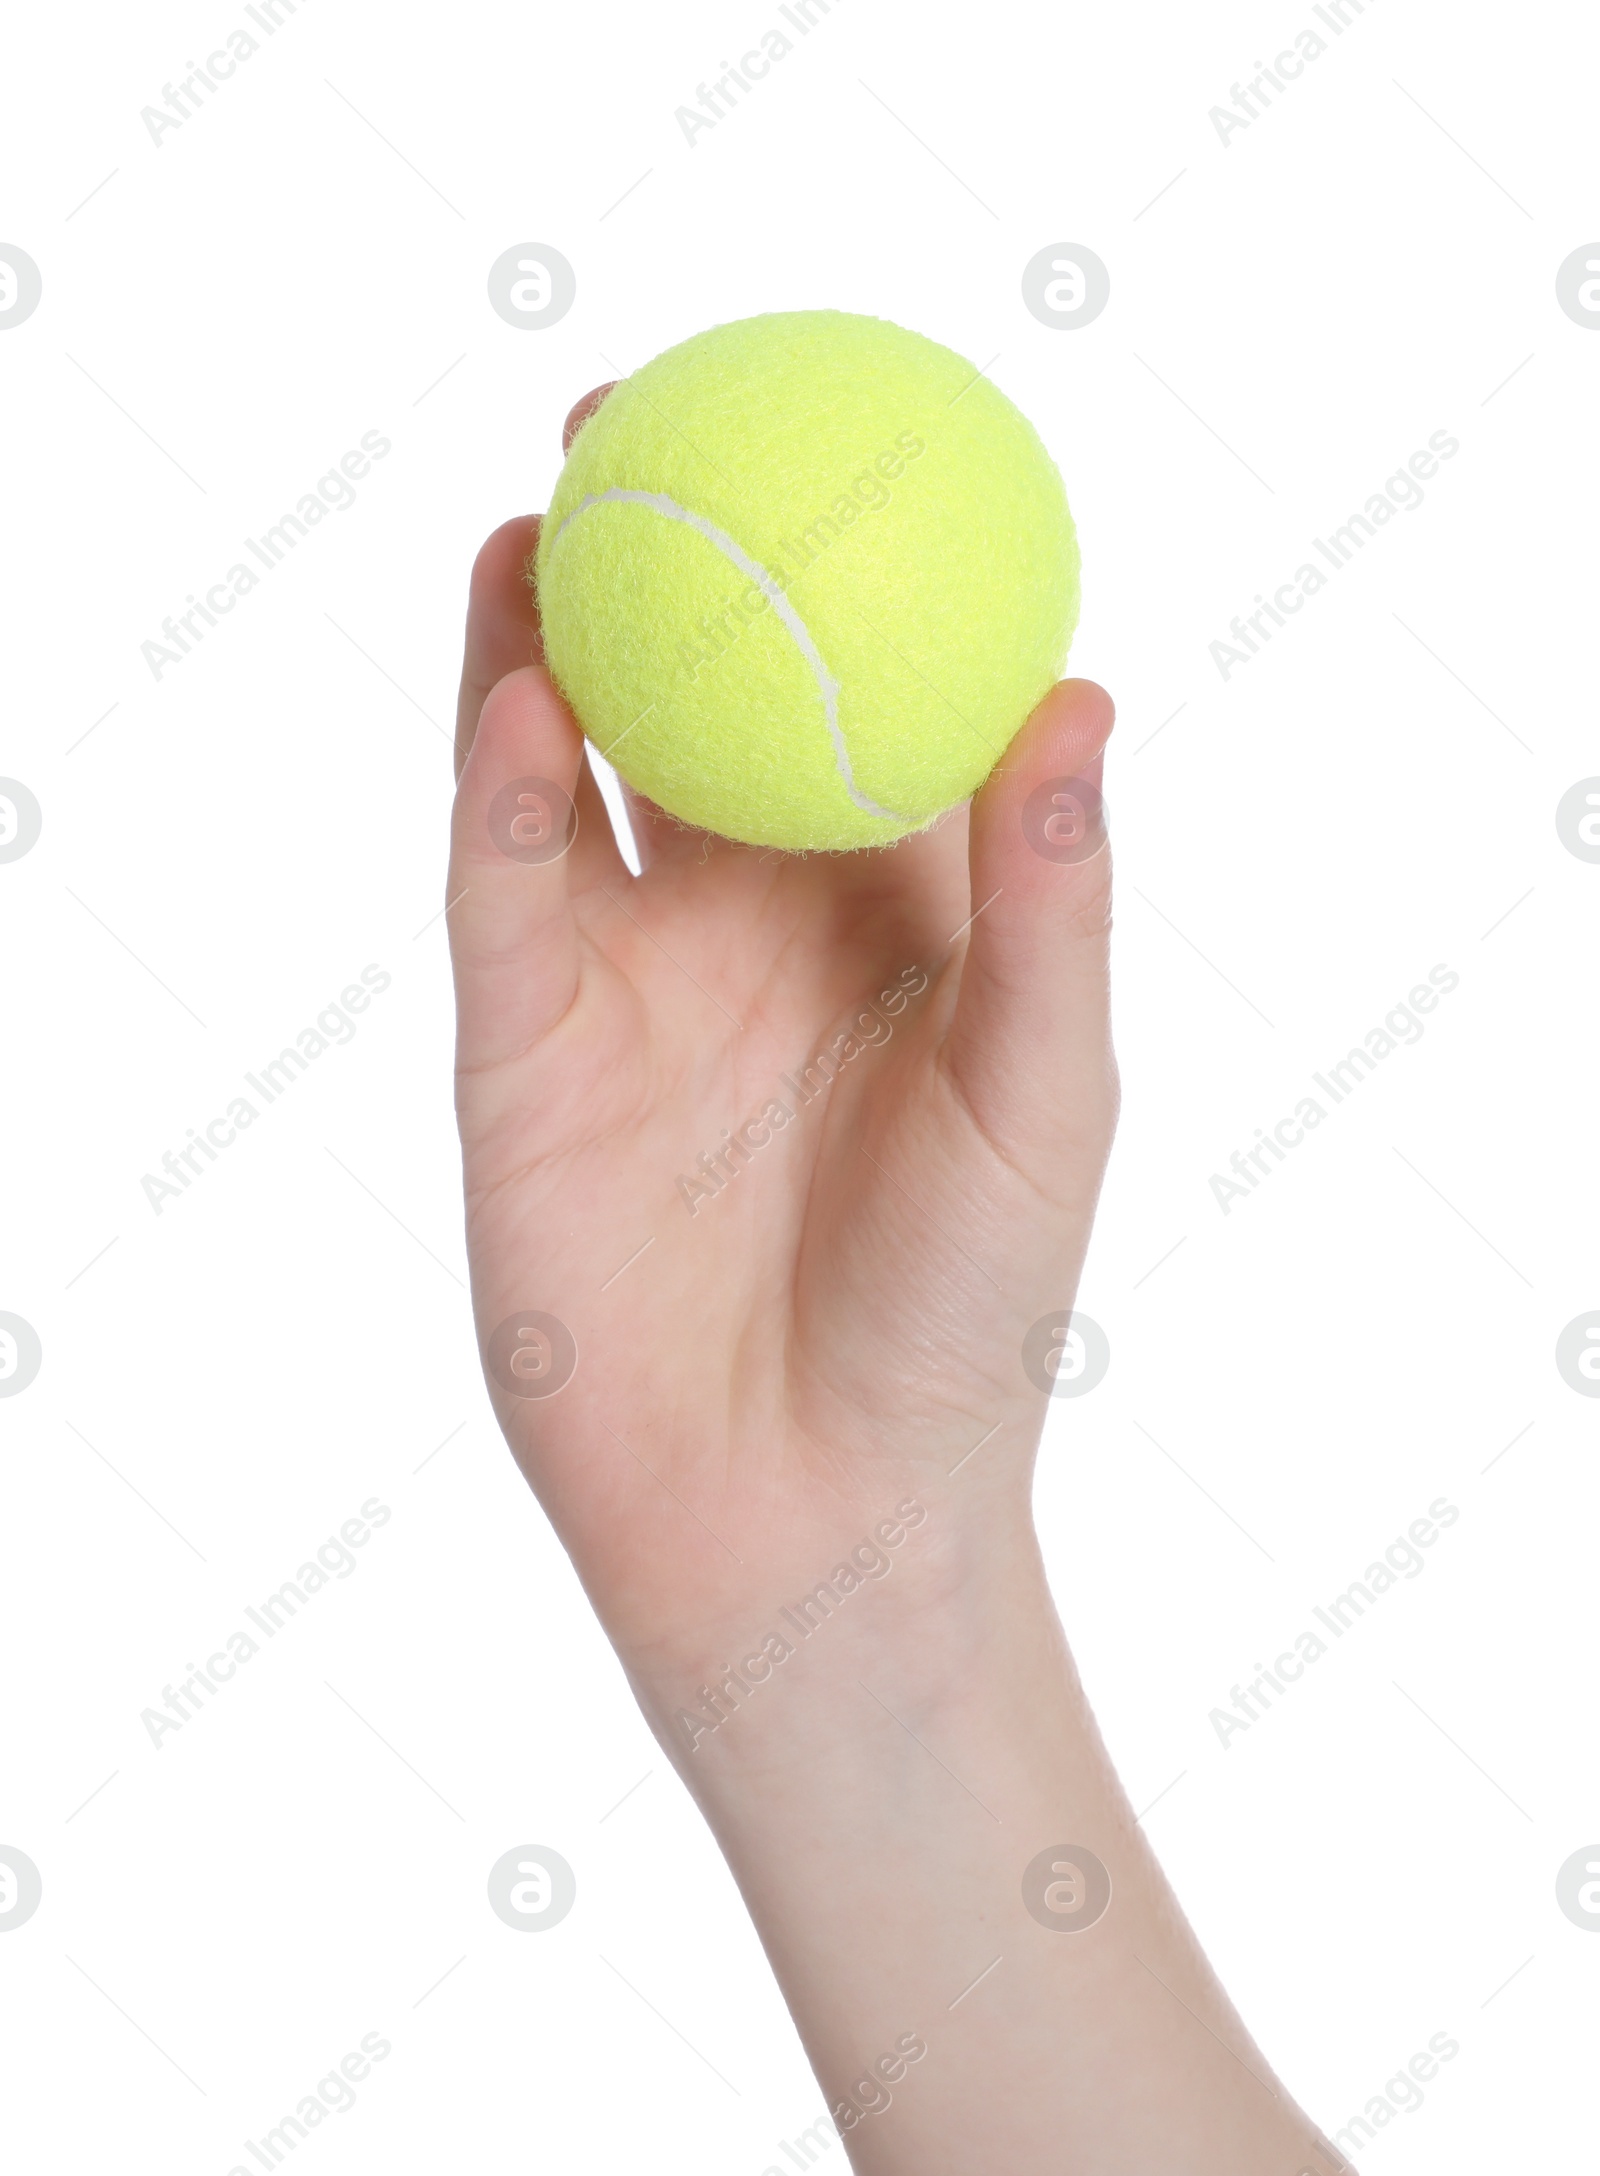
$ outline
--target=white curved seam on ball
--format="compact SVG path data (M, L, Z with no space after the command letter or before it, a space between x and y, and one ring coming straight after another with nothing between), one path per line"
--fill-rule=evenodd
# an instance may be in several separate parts
M702 516L694 514L664 494L614 487L599 494L588 494L561 521L551 541L552 548L570 524L588 508L607 502L640 504L697 530L767 595L817 681L840 778L851 801L866 814L896 822L907 820L896 812L885 809L857 788L836 710L840 685L830 674L807 627L773 576L741 548L735 539Z

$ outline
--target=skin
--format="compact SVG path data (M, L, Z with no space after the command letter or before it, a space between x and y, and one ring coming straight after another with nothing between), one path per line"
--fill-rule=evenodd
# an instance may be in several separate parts
M553 1397L491 1396L513 1453L563 1539L652 1727L702 1807L740 1885L855 2168L880 2175L1321 2176L1345 2165L1275 2080L1210 1971L1136 1823L1097 1734L1046 1585L1031 1516L1031 1473L1047 1402L1019 1358L1030 1326L1072 1303L1114 1126L1118 1092L1107 1017L1110 850L1056 863L1026 843L1020 809L1043 780L1098 777L1113 706L1093 683L1068 680L1047 696L971 806L890 850L839 856L780 856L711 838L631 801L643 874L628 873L572 719L544 671L524 569L537 524L523 517L491 536L472 570L447 914L458 994L458 1100L474 1298L481 1343L521 1309L556 1315L577 1340L577 1369ZM908 992L826 1090L711 1188L696 1159L757 1113L881 991ZM488 810L501 786L533 776L557 782L577 804L577 837L560 858L527 864L494 845ZM1023 1871L1053 1845L1088 1849L1110 1870L1112 1902L1092 1927L1067 1932L1024 1909ZM831 1577L838 1604L808 1635L780 1614ZM572 411L567 441L606 392L602 386Z

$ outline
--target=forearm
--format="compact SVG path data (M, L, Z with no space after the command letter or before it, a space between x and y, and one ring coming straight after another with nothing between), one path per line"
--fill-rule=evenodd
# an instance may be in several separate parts
M760 1678L739 1660L761 1656L761 1609L748 1628L717 1627L715 1654L692 1640L632 1671L643 1704L703 1807L739 1882L857 2169L933 2176L989 2170L1131 2176L1169 2169L1190 2176L1326 2176L1339 2162L1279 2087L1216 1984L1131 1816L1075 1677L1026 1518L993 1512L989 1538L964 1544L959 1575L930 1574L910 1535L889 1576L869 1581L807 1630L778 1583L766 1614L791 1652ZM1111 1898L1102 1910L1095 1860L1110 1874Z

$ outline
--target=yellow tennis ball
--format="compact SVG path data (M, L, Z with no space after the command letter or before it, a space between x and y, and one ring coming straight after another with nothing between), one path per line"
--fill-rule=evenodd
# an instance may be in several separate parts
M923 827L973 794L1063 667L1078 608L1078 549L1062 480L1031 425L982 373L945 347L885 321L831 311L770 314L714 328L668 350L617 386L575 437L531 562L549 666L588 737L637 791L683 821L750 844L792 849L841 849L883 844Z

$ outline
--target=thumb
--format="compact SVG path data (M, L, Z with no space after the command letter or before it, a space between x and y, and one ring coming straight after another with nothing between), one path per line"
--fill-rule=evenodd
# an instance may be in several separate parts
M569 1006L577 987L580 951L569 899L570 850L579 825L575 800L582 757L582 737L542 668L529 666L508 674L488 693L459 783L453 812L447 917L457 992L459 1066L479 1070L526 1051Z
M971 805L969 859L973 910L946 1054L949 1069L971 1115L997 1149L1036 1169L1042 1147L1088 1154L1090 1191L1096 1188L1115 1120L1117 1089L1109 1019L1110 854L1100 790L1103 751L1115 715L1110 697L1093 681L1071 680L1058 684L1036 709Z

